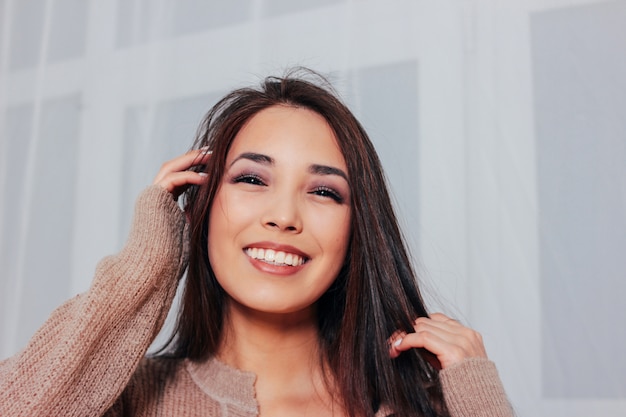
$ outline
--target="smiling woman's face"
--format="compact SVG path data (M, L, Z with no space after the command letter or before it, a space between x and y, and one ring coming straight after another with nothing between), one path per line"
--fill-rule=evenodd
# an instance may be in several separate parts
M248 121L236 136L227 156L225 173L212 205L209 222L208 247L209 258L217 279L232 301L246 309L269 313L292 313L308 310L334 281L343 264L348 244L350 229L350 192L345 161L336 141L334 133L322 116L310 110L284 106L273 106L258 113Z

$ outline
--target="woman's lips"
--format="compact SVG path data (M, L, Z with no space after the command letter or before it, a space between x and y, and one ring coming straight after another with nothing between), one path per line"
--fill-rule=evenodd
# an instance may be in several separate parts
M251 258L257 260L273 265L286 266L299 266L304 264L307 259L299 254L281 250L277 250L265 248L249 247L245 249L245 253Z
M251 243L244 248L244 252L254 267L264 272L281 275L287 275L295 273L304 268L311 258L305 253L296 247L269 241Z

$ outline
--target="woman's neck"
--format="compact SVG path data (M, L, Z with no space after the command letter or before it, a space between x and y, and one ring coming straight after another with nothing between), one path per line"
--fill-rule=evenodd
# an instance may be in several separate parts
M222 362L239 369L255 373L257 377L255 388L262 415L303 415L303 408L316 415L332 415L332 410L337 408L333 403L330 386L332 381L328 374L324 375L328 368L324 367L319 344L319 336L314 309L290 314L271 314L250 310L229 299L223 336L217 356Z
M249 309L229 299L223 335L217 357L224 362L239 369L255 372L258 376L269 366L274 374L282 368L292 368L284 366L294 361L291 365L305 365L310 366L319 362L319 342L315 314L313 309L287 314L264 313Z

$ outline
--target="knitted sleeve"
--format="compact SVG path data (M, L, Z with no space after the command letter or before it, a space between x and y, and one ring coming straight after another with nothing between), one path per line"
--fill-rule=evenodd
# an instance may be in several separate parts
M452 417L513 417L514 413L508 400L494 363L487 359L479 358L471 358L451 367L445 369L440 373L440 377L447 407Z
M104 258L97 266L93 283L88 291L71 299L54 311L44 325L36 332L23 351L0 364L0 416L100 416L107 410L121 393L150 344L162 326L174 296L178 281L186 266L186 236L184 215L169 192L158 186L150 186L139 196L130 235L123 249L116 255Z

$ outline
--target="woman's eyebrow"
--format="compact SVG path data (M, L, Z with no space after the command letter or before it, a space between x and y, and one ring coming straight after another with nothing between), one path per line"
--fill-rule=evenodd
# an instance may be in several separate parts
M348 181L347 174L342 170L338 168L330 166L318 164L313 164L309 166L309 173L317 175L336 175L341 177ZM249 152L244 152L236 157L230 164L230 166L234 165L238 160L245 159L258 163L265 165L274 165L274 159L267 155L257 153Z
M338 168L324 165L313 164L309 168L309 172L316 175L336 175L341 177L348 181L346 173L342 170Z
M273 165L274 161L271 157L263 154L254 153L250 152L245 152L236 157L230 164L231 167L235 162L241 159L247 159L261 164L268 165Z

